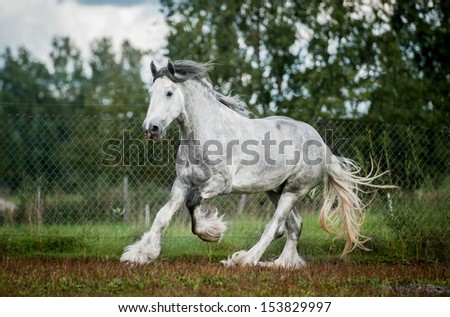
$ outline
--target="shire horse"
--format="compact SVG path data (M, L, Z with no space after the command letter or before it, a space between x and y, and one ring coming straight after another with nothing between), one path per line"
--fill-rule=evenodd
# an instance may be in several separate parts
M216 210L206 209L202 202L215 196L236 193L266 192L276 208L259 241L250 249L237 252L221 262L226 266L243 265L266 265L290 268L302 268L306 263L296 250L302 227L302 219L295 208L295 204L321 183L324 182L324 202L320 211L319 220L322 230L334 234L341 230L346 242L343 252L343 256L357 248L366 249L363 243L369 239L360 233L364 206L359 196L361 186L384 188L391 186L376 185L372 182L384 174L372 170L367 176L360 176L360 169L354 161L333 155L316 130L308 124L283 116L275 116L258 119L250 118L245 104L238 97L225 96L214 89L208 75L209 65L184 60L172 63L169 59L167 66L159 69L151 61L151 69L154 80L150 90L150 103L143 127L146 136L155 141L163 137L168 126L175 120L179 125L181 144L177 152L176 177L168 200L158 212L150 229L140 240L125 248L121 262L144 264L154 261L161 253L161 235L175 213L185 204L190 213L193 233L205 241L219 242L228 226ZM272 241L282 236L286 231L286 241L280 256L272 262L260 262L261 257Z

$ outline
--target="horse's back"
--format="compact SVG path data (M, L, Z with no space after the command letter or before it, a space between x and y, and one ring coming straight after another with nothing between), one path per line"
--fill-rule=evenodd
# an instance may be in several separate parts
M252 119L255 120L259 120L262 122L270 122L276 128L273 130L278 130L282 132L285 129L290 138L301 137L305 141L309 141L314 140L318 141L323 144L324 143L320 135L314 127L309 124L305 122L296 120L292 118L285 116L275 116L271 116L259 119Z

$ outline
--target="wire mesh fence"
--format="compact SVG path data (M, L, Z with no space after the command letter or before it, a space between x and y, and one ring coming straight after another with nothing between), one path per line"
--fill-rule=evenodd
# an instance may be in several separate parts
M101 114L97 115L7 115L1 119L0 134L0 222L3 228L10 227L32 228L50 226L75 226L71 234L83 234L85 226L101 225L103 229L114 224L122 224L135 228L136 233L142 233L143 228L149 226L155 214L167 199L175 176L176 152L179 144L177 127L169 128L166 139L156 142L144 138L141 128L143 119L125 115ZM367 194L366 201L372 200L363 233L380 240L394 241L406 248L423 248L437 257L448 259L449 245L450 192L449 155L449 129L348 121L326 120L313 123L335 154L354 159L362 168L362 173L369 173L372 159L381 171L390 170L379 182L400 186L398 190L379 191L375 196ZM273 207L265 193L250 195L233 195L217 197L211 201L229 221L245 217L261 220L254 232L260 232L273 212ZM315 219L322 202L320 189L300 202L298 208L303 216ZM188 211L182 209L174 221L183 224L189 223ZM113 235L120 238L124 233L117 229ZM311 234L310 239L321 239L322 236ZM4 236L12 232L4 231ZM96 234L103 235L100 229ZM55 231L56 236L62 233Z

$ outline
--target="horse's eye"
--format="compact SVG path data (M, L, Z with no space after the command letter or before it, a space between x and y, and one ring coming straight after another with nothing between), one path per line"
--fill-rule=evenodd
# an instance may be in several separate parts
M168 91L166 94L167 97L171 97L173 94L173 92L172 91Z

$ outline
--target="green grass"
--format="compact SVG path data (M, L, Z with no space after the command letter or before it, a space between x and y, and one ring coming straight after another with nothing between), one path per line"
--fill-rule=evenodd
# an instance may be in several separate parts
M137 240L147 230L144 226L119 223L104 225L97 224L75 225L56 225L36 227L31 227L24 225L5 226L0 227L0 250L3 255L29 257L38 256L61 257L74 256L109 258L118 259L125 246ZM235 252L242 249L248 249L258 241L268 220L241 216L228 219L229 227L220 243L208 243L204 242L191 233L189 222L184 219L176 219L165 231L162 241L162 252L161 257L167 259L184 258L223 259ZM304 222L302 235L299 245L299 252L305 256L312 258L335 257L339 255L343 247L343 241L320 230L318 223L317 216L313 214L307 214L302 217ZM273 243L266 252L265 258L271 258L276 257L282 249L285 239L281 238ZM366 222L369 223L377 219L369 216ZM388 230L382 236L390 236Z
M124 247L139 239L142 234L149 229L144 226L136 224L119 223L101 224L91 223L72 225L45 225L41 226L15 225L0 225L0 253L10 257L32 257L37 256L54 257L97 257L105 259L119 259ZM437 213L429 210L424 204L421 209L396 208L395 216L375 207L367 213L362 233L373 238L366 244L372 252L359 251L353 252L349 257L359 261L392 263L404 261L424 262L448 261L449 251L447 220L448 212ZM189 218L182 214L175 218L163 234L161 259L173 260L183 258L190 259L217 260L224 259L238 250L251 248L259 239L269 219L268 216L227 215L225 219L230 226L219 244L204 242L191 233ZM319 260L339 258L344 246L343 239L326 233L320 229L317 214L305 211L302 215L303 221L303 231L298 247L300 253L308 259ZM285 240L281 238L273 243L264 255L264 259L271 259L279 255Z
M3 255L32 257L37 255L55 257L77 256L109 258L118 259L125 246L137 240L148 229L144 226L119 223L104 225L97 224L75 225L55 225L36 227L32 227L25 225L5 225L0 228L0 250ZM162 258L173 259L183 257L201 257L207 259L225 258L238 250L247 249L257 242L268 221L254 218L237 217L228 220L229 228L221 242L217 244L204 242L191 233L190 223L184 219L175 219L164 233L162 240ZM300 251L303 244L308 250L312 250L313 246L308 244L313 241L319 240L324 247L329 248L329 243L333 244L333 237L319 230L316 217L308 214L304 219L304 238L305 243L300 242ZM285 239L281 238L272 245L267 252L267 257L274 257L281 249Z

